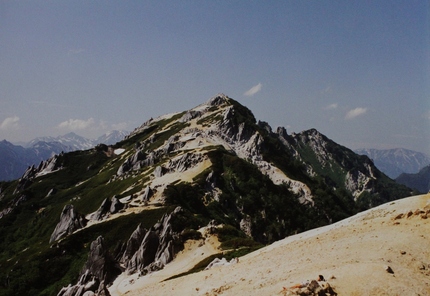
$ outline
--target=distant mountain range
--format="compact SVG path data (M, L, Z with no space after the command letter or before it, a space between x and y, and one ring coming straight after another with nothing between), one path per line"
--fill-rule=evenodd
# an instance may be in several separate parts
M27 143L22 146L13 144L5 140L0 142L0 181L17 179L22 175L29 166L36 165L54 155L63 152L67 152L90 149L101 143L109 145L114 144L124 139L128 132L115 130L107 133L94 140L88 139L71 132L62 136L54 137L42 137L36 138Z
M381 150L375 149L358 149L354 151L358 154L368 156L374 163L377 168L383 172L388 176L393 179L397 178L399 176L403 173L414 174L420 171L421 169L430 164L430 158L428 155L419 152L401 148L395 149Z
M414 174L410 174L404 173L395 179L399 183L407 186L413 189L415 189L423 193L426 193L430 191L430 165L421 169L418 173Z

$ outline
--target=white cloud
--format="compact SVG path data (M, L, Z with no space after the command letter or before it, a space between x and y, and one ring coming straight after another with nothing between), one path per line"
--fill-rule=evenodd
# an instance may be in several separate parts
M358 107L356 108L351 110L346 113L345 119L348 120L355 118L364 114L367 112L367 108Z
M334 104L331 104L327 106L324 108L326 110L330 110L335 109L339 106L338 105L337 103L332 103Z
M323 94L328 94L332 93L332 88L329 86L325 87L327 88L321 90L320 93Z
M110 125L106 122L102 120L98 122L95 121L94 118L90 118L86 120L80 119L71 119L64 121L57 125L57 129L65 131L85 131L94 133L95 132L105 132L109 130L125 130L128 125L126 122L122 122L115 124Z
M69 55L75 55L79 54L86 51L84 50L86 49L80 48L76 48L74 49L70 49L68 52Z
M19 122L20 118L17 116L12 116L14 117L9 117L3 120L3 121L0 125L0 129L3 130L15 130L20 128L20 126Z
M85 130L90 128L94 126L95 122L93 118L89 118L88 120L76 119L70 119L66 121L62 122L58 125L58 128L66 130L73 130L71 131L80 130Z
M261 82L260 84L259 82L258 84L254 86L243 94L246 96L252 96L254 95L261 90L262 86Z
M128 125L126 122L120 122L122 123L113 124L111 125L114 130L126 130Z

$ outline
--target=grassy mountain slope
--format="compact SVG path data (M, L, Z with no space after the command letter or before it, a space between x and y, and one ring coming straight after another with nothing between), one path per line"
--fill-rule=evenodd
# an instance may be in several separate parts
M124 140L112 146L100 145L93 149L61 154L48 161L40 168L30 168L20 180L0 183L0 295L21 295L29 293L35 295L56 295L61 287L76 282L87 257L89 246L99 235L103 236L113 261L120 255L121 247L140 223L149 230L165 213L170 213L179 205L184 210L172 221L172 228L183 240L200 237L196 230L211 223L225 226L217 230L223 249L234 249L245 247L251 250L295 233L334 222L381 202L409 195L410 190L393 182L373 167L368 158L360 157L313 131L303 134L301 140L296 136L280 135L272 132L266 124L256 121L250 110L223 94L191 110L151 119L135 130ZM86 226L49 245L49 241L65 206L70 204L89 221ZM95 221L94 215L104 200L117 199L123 208L118 211L106 212ZM318 135L320 147L304 140L311 135Z

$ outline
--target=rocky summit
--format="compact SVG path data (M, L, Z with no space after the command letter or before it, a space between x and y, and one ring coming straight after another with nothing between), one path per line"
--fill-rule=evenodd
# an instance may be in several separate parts
M210 241L217 245L215 253L202 253L197 265L183 267L180 273L202 270L216 257L235 258L293 234L335 222L377 205L411 195L412 190L395 182L379 171L368 157L358 155L347 148L337 144L314 129L291 135L281 126L274 132L268 123L257 121L249 109L225 95L221 94L190 110L149 119L120 142L113 145L101 144L92 149L62 153L28 169L19 180L0 183L0 295L110 295L110 287L118 277L130 276L145 277L166 267L194 241L201 247Z

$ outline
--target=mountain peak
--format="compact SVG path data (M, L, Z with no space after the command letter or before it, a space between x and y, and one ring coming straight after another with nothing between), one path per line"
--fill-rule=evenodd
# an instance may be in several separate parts
M226 95L222 93L220 93L210 99L207 103L208 105L213 106L219 106L221 105L230 103L233 100Z
M67 133L63 136L66 137L82 137L73 132L68 132L70 133Z
M18 222L5 225L10 234L21 228L22 236L5 236L0 246L0 254L15 254L14 260L3 260L0 277L5 278L10 274L12 290L24 287L19 283L26 283L25 289L36 286L25 273L15 273L16 261L20 262L23 270L32 270L32 266L54 271L54 264L65 261L61 268L55 265L56 277L46 277L40 287L56 285L61 278L81 278L76 285L65 287L64 294L86 287L97 290L90 280L110 286L113 279L102 275L90 275L92 262L106 262L97 270L101 270L106 266L124 266L127 273L138 273L142 275L164 268L190 239L196 242L209 236L219 237L223 249L251 248L270 243L297 232L337 221L369 207L408 195L410 190L383 176L366 157L361 157L330 140L314 129L297 135L288 136L285 129L279 128L275 134L266 122L257 122L249 109L227 96L221 94L190 110L150 119L123 140L111 145L101 145L91 149L57 155L35 167L31 166L18 181L0 185L3 196L0 211L0 224L7 214ZM81 255L87 251L84 246L91 246L88 264L83 268L90 271L79 276L77 268L71 269L73 257L71 248ZM37 244L37 255L29 261L21 246ZM71 230L59 238L58 231L66 228ZM73 213L61 214L72 206L77 210ZM56 237L51 242L56 248L49 248L50 237ZM72 216L80 219L69 220ZM19 289L18 294L26 294Z

